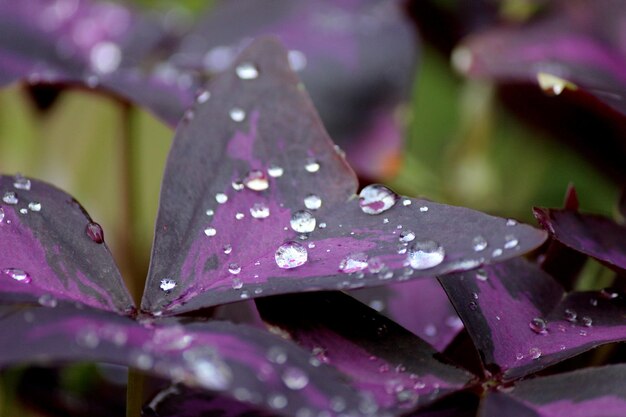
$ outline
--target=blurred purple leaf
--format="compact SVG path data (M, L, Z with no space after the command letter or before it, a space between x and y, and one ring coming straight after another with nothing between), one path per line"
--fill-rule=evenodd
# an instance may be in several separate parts
M462 323L444 291L437 280L415 280L407 282L389 285L382 287L369 288L351 291L350 294L356 298L402 326L429 343L438 351L443 351L463 328Z
M620 272L626 272L626 227L618 224L610 219L603 216L590 214L582 214L575 211L535 208L534 213L540 224L557 240L568 247L592 257Z
M578 417L618 417L623 416L626 409L626 365L621 364L602 367L583 369L572 372L527 380L516 384L512 389L497 393L492 393L486 396L481 407L480 417L555 417L559 416Z
M409 411L429 404L436 400L462 388L471 380L472 375L440 361L440 355L429 345L400 326L347 295L337 292L323 292L308 294L295 294L255 300L262 317L271 327L277 327L302 346L313 352L320 361L334 366L350 378L350 384L359 391L369 393L380 409L396 414Z
M60 301L71 301L97 308L124 314L133 314L134 306L106 244L101 240L94 240L93 230L102 234L102 230L89 216L76 200L67 194L45 183L17 175L13 177L0 176L0 262L0 301L5 304L28 301L48 304Z
M470 271L441 277L440 281L448 294L480 354L484 364L491 373L500 374L504 380L519 378L605 343L626 340L626 325L622 319L626 314L626 300L621 293L611 290L566 293L558 283L534 264L520 258L474 271Z
M332 402L341 399L347 412L356 410L366 399L347 386L338 372L328 366L315 366L310 363L310 356L292 343L260 330L224 322L150 321L137 322L129 318L91 309L62 305L53 308L14 305L0 307L0 331L13 337L0 339L0 366L4 367L26 362L53 363L68 361L97 361L133 367L157 376L177 381L266 409L273 409L276 414L286 416L295 415L296 410L306 407L315 412L332 410Z
M179 128L169 156L162 188L151 266L142 305L146 312L172 314L262 295L315 290L371 286L467 269L517 256L540 245L545 240L545 233L530 227L470 210L421 200L401 198L382 186L369 186L362 192L363 202L356 197L357 182L353 172L331 142L295 74L289 69L286 52L276 42L263 40L248 48L228 71L214 78Z

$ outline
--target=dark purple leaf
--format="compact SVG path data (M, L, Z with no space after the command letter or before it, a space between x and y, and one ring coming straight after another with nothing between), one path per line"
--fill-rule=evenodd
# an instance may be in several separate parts
M520 258L479 270L449 275L439 279L464 323L487 368L493 373L501 373L505 380L521 377L605 343L626 340L626 325L623 318L626 314L626 300L622 294L610 290L566 293L555 280L533 264Z
M333 401L343 401L346 412L352 412L370 401L349 388L335 370L326 366L311 363L311 357L292 343L266 332L225 322L144 321L139 323L129 318L100 311L59 305L55 308L14 306L0 306L0 332L13 337L0 339L0 366L34 362L45 363L57 363L67 361L97 361L134 367L154 375L181 382L267 409L273 409L277 415L291 416L304 406L317 413L332 410Z
M558 241L571 248L594 258L621 272L626 271L626 228L603 216L590 214L582 214L575 211L535 208L534 213L540 224Z
M400 101L408 97L415 71L418 51L417 36L403 12L401 1L369 0L344 1L320 0L274 0L268 3L251 0L225 0L219 2L183 41L180 49L171 59L181 67L214 73L226 69L238 54L252 39L268 35L277 36L290 50L290 62L298 71L326 127L335 141L346 150L349 160L359 174L369 178L379 178L397 169L397 155L402 142L402 125L393 115Z
M356 195L357 183L354 174L328 137L297 77L288 67L286 52L276 42L265 40L256 43L244 52L232 68L213 79L195 107L178 129L168 160L162 189L152 261L142 306L143 310L171 314L256 296L321 289L351 288L377 285L471 268L517 256L541 244L546 234L531 227L469 210L416 199L399 198L384 187L370 185L365 192L372 199L363 201L363 210ZM284 269L306 261L298 268Z
M578 417L616 417L623 416L626 409L626 365L613 365L604 367L592 368L520 382L511 390L507 390L502 393L494 393L487 396L482 404L481 417L555 417L559 416Z
M463 328L463 324L456 313L445 292L437 280L415 280L404 283L399 283L382 287L377 287L351 291L351 295L383 314L426 341L439 351L443 351Z
M472 378L470 374L441 362L438 354L431 346L393 322L345 294L337 292L322 292L309 294L297 294L258 299L257 304L262 317L268 324L285 332L295 341L311 351L323 362L334 366L349 377L351 385L360 391L370 393L380 408L394 413L405 412L430 403L439 398L461 389Z
M63 301L74 301L93 307L125 314L132 314L133 304L106 244L92 240L87 231L89 227L96 225L77 201L65 193L47 184L18 175L14 177L0 176L0 271L0 301L7 303L31 301L47 304Z

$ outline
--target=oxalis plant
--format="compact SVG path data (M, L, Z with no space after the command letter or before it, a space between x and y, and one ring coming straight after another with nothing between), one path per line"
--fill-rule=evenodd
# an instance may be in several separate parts
M341 151L331 142L301 82L289 65L288 51L273 39L258 39L242 52L229 67L209 80L179 123L165 169L150 268L139 306L134 303L107 247L104 232L73 197L47 183L15 174L0 177L0 353L1 366L92 361L129 367L127 415L168 416L543 416L621 416L626 411L626 366L597 361L601 366L559 372L555 365L605 343L622 341L626 335L626 304L620 288L580 292L572 284L586 258L593 257L622 275L626 266L625 228L605 217L579 213L575 189L569 189L563 209L534 209L541 229L468 209L398 195L383 185L360 185ZM452 323L449 340L464 326L465 344L443 343L436 348L344 291L418 280L439 280L463 324ZM266 328L216 319L212 307L252 299ZM150 376L169 383L158 392L143 392ZM404 314L431 314L429 299Z

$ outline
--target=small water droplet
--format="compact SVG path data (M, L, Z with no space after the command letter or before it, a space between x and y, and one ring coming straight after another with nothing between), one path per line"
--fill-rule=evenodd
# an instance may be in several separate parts
M237 220L241 220L245 217L244 213L238 212L235 215L235 219Z
M216 200L219 204L223 204L227 202L228 200L228 196L224 193L216 193L215 198Z
M96 348L100 343L100 339L95 329L88 328L86 329L81 329L79 333L76 336L76 343L81 346L92 349Z
M5 217L5 213L3 208L1 206L0 209L0 223L2 223Z
M277 165L273 164L272 164L267 168L267 172L270 177L277 178L282 176L284 172L283 168Z
M577 321L577 313L572 309L566 309L564 310L564 314L565 320L566 320L573 323Z
M318 227L320 229L325 229L327 226L326 222L321 222Z
M581 322L583 326L588 327L592 327L593 323L593 321L590 317L586 316L582 316L584 317L581 317Z
M507 219L506 222L506 226L511 227L515 226L519 223L516 220L512 219Z
M269 361L276 364L282 364L286 363L288 357L286 352L280 347L276 346L272 346L268 351L266 356Z
M275 253L275 261L278 267L282 269L290 269L298 267L306 263L308 258L308 254L305 248L297 242L291 241L280 246Z
M230 263L228 266L228 270L231 274L235 275L240 273L241 271L241 267L236 263Z
M346 273L351 273L361 271L368 267L368 256L364 253L356 253L348 255L342 259L339 265L339 271Z
M517 238L513 235L509 235L505 236L505 241L504 248L507 249L512 249L518 246L519 242Z
M2 271L4 274L13 279L16 281L27 284L31 282L32 281L31 277L29 273L23 270L16 268L7 268Z
M15 192L9 191L5 192L2 199L5 203L10 205L14 205L18 204L19 201L17 197Z
M28 205L28 207L31 211L36 212L40 212L42 207L40 202L30 202Z
M482 251L487 248L488 244L487 240L482 236L478 236L474 237L472 241L472 246L474 251L478 252Z
M305 163L305 170L310 173L314 173L318 172L320 168L320 164L313 158L307 158L306 162Z
M243 190L244 186L243 182L238 180L237 181L233 181L231 184L232 188L236 191L240 191Z
M214 215L214 210L210 209L207 209L205 213L206 213L206 215L210 217Z
M263 219L267 218L270 214L270 212L269 208L266 204L262 203L255 203L250 209L250 213L253 218L258 219Z
M229 111L229 115L231 119L232 120L236 122L241 122L245 120L246 114L244 110L240 108L236 107Z
M414 240L416 236L414 232L407 230L401 233L399 237L399 241L403 243L407 243L412 241Z
M480 269L476 271L476 276L475 274L476 279L483 282L488 280L488 275L485 269Z
M215 236L217 232L215 228L211 227L207 227L204 231L204 234L209 237L211 237Z
M267 401L268 405L273 409L282 409L286 407L288 403L287 397L281 394L272 394L268 397Z
M407 199L405 199L402 201L402 205L406 207L406 206L410 206L412 204L411 200Z
M232 245L228 244L225 244L223 248L223 252L226 254L230 254L232 251Z
M239 78L243 80L252 80L257 78L259 74L257 69L255 65L248 62L239 64L236 68L236 73Z
M210 99L210 92L207 90L201 90L197 95L196 99L197 103L202 104L206 102Z
M419 209L419 211L423 213L428 212L429 208L426 206L421 206Z
M90 222L86 227L85 231L88 237L94 242L101 245L104 241L104 233L102 228L99 224L94 222Z
M445 257L445 252L444 248L434 241L428 240L413 243L409 249L408 256L408 260L411 267L418 270L430 269L442 263Z
M619 297L619 293L611 288L602 288L604 289L600 290L599 294L602 298L611 300Z
M288 53L288 60L290 68L294 71L297 72L304 70L307 64L307 59L304 53L298 50L290 50Z
M359 195L359 204L362 211L367 214L376 215L385 212L395 205L398 199L398 195L386 187L378 184L373 184L367 186L362 189Z
M257 170L250 170L247 174L243 182L246 187L251 190L256 191L262 191L268 189L269 185L268 179L263 171Z
M102 41L95 44L91 49L89 53L89 61L91 69L95 72L101 74L108 74L117 70L122 60L122 52L120 48L116 43L109 41Z
M169 278L165 278L160 281L160 285L159 286L162 291L167 292L171 291L175 288L177 284L174 280Z
M534 332L541 335L546 335L548 332L547 327L547 323L545 319L538 317L534 317L529 323L529 328Z
M302 370L298 368L293 367L289 367L284 371L282 375L282 379L284 383L289 389L294 390L300 390L304 388L308 385L309 381L308 375Z
M305 210L300 210L293 213L290 221L290 225L293 230L299 233L310 233L314 231L316 224L316 220L314 216L309 212Z
M243 288L243 282L242 280L238 278L234 278L232 281L232 288L236 290Z
M322 204L322 201L320 197L314 194L310 194L304 198L304 204L307 209L312 210L316 210L320 208Z
M19 212L24 215L28 213L28 209L24 208L20 208L19 211Z
M492 252L492 257L497 257L501 256L503 252L502 249L498 248L496 249Z
M582 336L587 336L587 334L588 334L586 330L582 329L579 331L579 335Z
M368 270L372 273L379 273L386 269L386 266L382 260L378 257L372 257L368 262Z
M50 294L42 294L38 299L38 303L43 306L46 307L53 308L57 306L58 302L56 298Z
M598 300L594 298L591 298L589 301L592 306L596 307L598 304Z
M16 174L14 177L14 182L13 184L14 188L22 190L30 190L31 188L31 183L30 179L26 178L20 174Z
M540 349L535 347L529 349L529 356L534 360L535 360L539 359L542 355L542 353Z

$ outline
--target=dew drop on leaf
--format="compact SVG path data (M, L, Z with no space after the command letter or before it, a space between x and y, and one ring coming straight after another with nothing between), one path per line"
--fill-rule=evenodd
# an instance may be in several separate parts
M487 272L483 269L479 269L476 273L476 279L483 282L488 280L488 276Z
M581 323L586 327L592 327L593 323L593 321L590 317L586 316L582 316L584 317L581 317Z
M416 236L414 232L407 230L408 231L403 231L399 236L399 241L403 243L407 243L412 241L414 240Z
M529 356L534 360L536 360L540 358L542 354L541 350L538 348L534 347L529 349Z
M314 216L309 212L305 210L300 210L293 213L290 221L290 225L293 230L299 233L310 233L314 231L316 224L316 220Z
M488 244L487 240L482 236L478 236L474 237L472 241L472 246L474 251L478 252L482 251L487 248Z
M56 298L50 294L42 294L38 299L38 303L42 306L52 308L56 307L58 303Z
M305 248L297 242L291 241L280 246L275 253L275 261L278 267L282 269L290 269L298 267L306 263L308 258L308 254Z
M10 205L14 205L18 204L19 201L15 193L16 192L9 191L5 192L2 199L5 203Z
M207 227L204 231L204 234L209 237L211 237L215 236L217 232L215 228L211 227Z
M314 194L308 194L304 199L304 204L307 209L312 210L316 210L320 208L322 204L322 201L320 197Z
M201 90L197 95L196 99L197 103L202 104L206 102L210 99L210 92L207 90Z
M244 110L240 108L236 107L229 111L229 115L231 119L232 120L236 122L241 122L245 120L246 114Z
M2 271L4 274L13 279L16 281L27 284L31 282L32 281L31 277L29 273L23 270L16 268L7 268Z
M228 200L228 196L224 193L216 193L215 198L216 200L219 204L223 204L227 202Z
M29 210L33 211L34 212L40 212L42 207L40 202L30 202L28 205Z
M339 271L346 273L351 273L358 272L364 270L368 267L368 256L364 253L355 253L348 255L342 259L339 265Z
M1 206L0 209L0 223L2 223L5 217L5 213L3 208Z
M228 270L231 274L236 275L240 273L241 271L241 267L236 263L230 263L228 266Z
M262 203L255 203L250 209L250 213L253 218L258 219L263 219L267 218L270 214L270 210L268 206L266 204Z
M304 388L308 385L309 381L308 375L302 370L298 368L293 367L289 367L284 371L282 375L282 379L285 385L288 388L292 390L300 390Z
M16 174L14 177L14 181L13 185L16 189L25 190L30 190L31 188L31 181L20 174Z
M513 235L509 235L505 236L505 241L504 248L507 249L512 249L518 246L519 242L517 238Z
M536 317L531 320L529 324L529 328L534 332L541 335L546 335L548 332L547 327L547 323L544 319L539 317Z
M364 213L372 215L376 215L385 212L395 205L398 199L397 194L382 185L373 184L367 186L362 189L359 195L359 205Z
M250 80L255 79L259 76L256 66L251 63L247 62L241 64L236 67L236 73L239 78L243 80Z
M169 278L165 278L160 281L160 285L159 286L162 291L167 292L168 292L175 288L177 284L174 280Z
M94 222L90 222L86 227L85 231L87 235L92 241L96 243L101 244L104 242L104 233L102 228L99 224Z
M282 176L284 172L283 168L277 165L273 164L272 164L268 167L267 172L270 177L277 178Z
M411 267L417 270L423 270L432 268L442 263L445 257L445 251L443 247L436 242L429 240L414 242L409 249L408 254L408 260Z
M268 179L262 171L258 170L253 170L248 172L243 182L246 187L251 190L256 191L262 191L268 189L269 185Z
M316 160L312 158L308 158L305 163L305 170L310 173L314 173L318 172L320 168L320 164Z
M577 318L577 312L572 309L566 309L564 310L564 314L565 320L566 320L570 322L576 322Z

